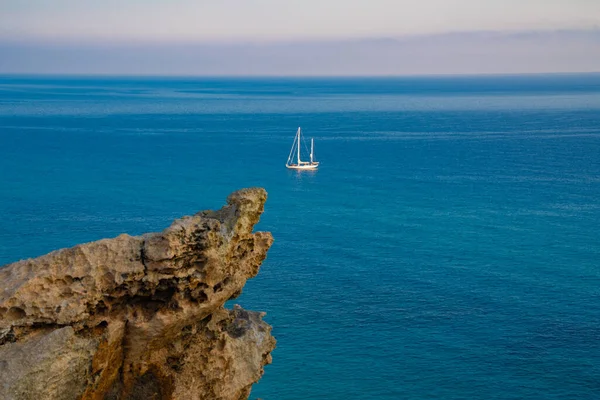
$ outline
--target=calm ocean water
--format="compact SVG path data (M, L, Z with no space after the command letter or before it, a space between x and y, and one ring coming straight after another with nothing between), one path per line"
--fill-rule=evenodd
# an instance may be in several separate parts
M259 229L272 231L276 240L258 277L249 282L237 303L254 310L264 310L279 342L263 380L254 387L252 396L266 399L599 399L600 392L600 75L367 79L221 79L0 77L0 265L49 251L126 232L132 234L163 230L175 217L221 206L231 190L262 185L270 197ZM316 173L287 171L284 166L297 127L314 140L321 167Z

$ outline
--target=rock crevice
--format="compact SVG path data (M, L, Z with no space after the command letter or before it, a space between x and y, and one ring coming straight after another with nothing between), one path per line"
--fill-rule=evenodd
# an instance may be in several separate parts
M261 320L263 314L235 308L229 311L222 307L226 301L239 295L247 279L256 275L273 240L270 233L252 231L263 211L266 195L264 189L252 188L238 191L228 197L226 206L217 211L205 211L179 219L162 232L136 236L123 235L56 251L37 258L22 261L0 268L0 399L17 399L244 399L249 395L251 386L262 375L264 365L270 363L275 341L270 333L271 327Z

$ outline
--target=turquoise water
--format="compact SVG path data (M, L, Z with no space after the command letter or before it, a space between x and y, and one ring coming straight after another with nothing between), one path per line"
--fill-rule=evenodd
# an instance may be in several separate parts
M229 192L244 186L264 186L270 194L259 229L272 231L276 240L260 272L236 302L249 309L264 310L279 342L263 380L254 387L252 398L278 399L600 399L600 75L550 75L544 76L403 78L392 79L203 79L43 77L0 77L0 264L125 232L132 234L161 230L181 215L221 206ZM316 173L287 171L284 166L297 126L314 139L320 168Z

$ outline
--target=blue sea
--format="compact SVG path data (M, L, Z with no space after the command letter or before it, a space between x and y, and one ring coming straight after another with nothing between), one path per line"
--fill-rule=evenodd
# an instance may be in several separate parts
M271 231L276 239L259 274L235 302L249 309L265 311L278 343L264 377L250 395L268 400L425 399L600 399L600 74L578 75L379 78L269 78L0 77L0 264L44 254L52 250L107 237L163 230L174 218L223 205L229 192L248 186L264 186L270 195L259 229ZM314 137L318 172L288 171L284 165L299 125L308 139Z

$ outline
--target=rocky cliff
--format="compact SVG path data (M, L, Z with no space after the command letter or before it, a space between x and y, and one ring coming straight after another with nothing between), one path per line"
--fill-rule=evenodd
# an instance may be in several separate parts
M227 205L217 211L206 211L177 220L165 231L135 237L124 235L56 251L35 259L21 261L0 268L0 399L157 399L247 399L251 387L262 375L264 365L270 363L275 341L270 333L271 327L261 320L263 314L244 310L237 306L232 310L223 309L224 302L239 295L247 279L256 275L273 240L270 233L252 232L263 210L267 194L262 188L243 189L229 196Z

